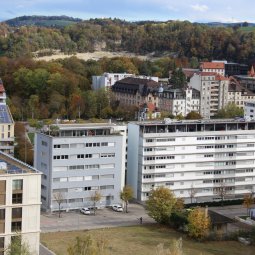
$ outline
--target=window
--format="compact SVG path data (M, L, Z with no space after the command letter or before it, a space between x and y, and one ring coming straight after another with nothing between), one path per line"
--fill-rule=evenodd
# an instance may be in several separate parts
M114 168L115 166L115 164L101 164L100 167L101 169L105 169Z
M0 233L5 233L5 209L0 209Z
M12 208L12 220L16 220L17 219L21 220L22 218L22 208L20 207L18 208Z
M13 192L15 189L16 191L19 190L23 190L23 180L13 180L12 184L12 188Z
M100 186L100 190L105 190L108 189L106 190L113 189L114 189L114 185L103 185L105 186Z
M6 201L6 181L4 180L0 180L0 205L5 205Z
M13 194L12 197L12 203L15 204L22 204L23 196L23 194L21 193L15 193L17 194Z
M63 159L68 159L68 155L55 155L57 156L53 156L54 161L55 160L58 159L65 160Z
M11 227L11 231L14 232L20 232L22 228L22 222L20 221L16 222L12 222Z

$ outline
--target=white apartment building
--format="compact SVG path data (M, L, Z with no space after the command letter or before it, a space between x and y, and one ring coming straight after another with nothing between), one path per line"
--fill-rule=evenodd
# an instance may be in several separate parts
M40 208L41 204L40 200L41 190L41 173L30 166L0 151L0 254L4 255L6 249L15 236L21 235L22 241L28 245L31 254L39 254L40 234Z
M118 125L107 123L101 123L99 124L75 124L71 125L67 124L57 125L57 130L54 132L37 133L35 137L35 143L34 166L43 172L42 185L42 209L49 211L54 211L58 210L57 198L62 197L61 210L77 209L86 206L92 206L91 196L97 191L101 193L102 197L98 205L105 206L120 202L120 192L124 186L125 170L126 134L126 126Z
M227 78L212 72L202 72L200 73L196 73L191 77L190 81L189 86L196 89L196 90L200 91L200 114L205 118L209 118L215 115L218 111L226 106L228 102L228 97L229 79Z
M244 117L248 119L255 119L255 102L245 102L244 107Z
M200 112L200 93L198 90L190 88L185 88L187 89L174 89L164 90L163 92L159 93L158 106L160 111L165 111L170 113L176 116L176 115L180 115L185 116L192 111L199 112Z
M190 197L191 189L195 191L195 202L211 201L220 199L219 191L223 187L226 192L225 199L235 199L242 198L244 194L250 193L255 191L255 121L248 122L235 120L222 119L222 120L177 121L173 120L148 122L134 122L128 124L128 152L127 183L132 186L135 192L135 197L138 201L143 202L147 200L150 191L154 188L161 186L167 187L174 191L176 196L184 198L186 202L190 202Z
M93 90L104 89L108 89L118 81L128 77L134 76L133 74L125 73L104 73L103 75L99 76L92 76L92 88Z

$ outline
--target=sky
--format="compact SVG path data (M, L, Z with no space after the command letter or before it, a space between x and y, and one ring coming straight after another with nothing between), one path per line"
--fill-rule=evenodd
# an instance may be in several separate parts
M48 16L55 15L66 15L71 17L84 19L97 18L118 18L130 21L149 20L157 21L176 20L187 20L193 22L241 22L245 21L250 22L255 22L254 8L254 0L1 0L0 17L1 21L25 15L44 15Z

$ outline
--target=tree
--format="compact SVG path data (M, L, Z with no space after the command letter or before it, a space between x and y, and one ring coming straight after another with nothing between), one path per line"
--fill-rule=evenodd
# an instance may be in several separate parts
M194 209L189 213L188 218L188 232L189 236L199 240L202 240L208 236L210 227L210 219L206 212L204 208L201 208L199 207Z
M247 208L247 216L249 216L249 211L251 207L254 202L254 199L251 192L250 194L246 194L244 197L243 206Z
M227 188L224 182L221 182L219 187L218 187L214 189L217 195L220 196L221 200L221 204L223 207L223 202L225 197L227 193Z
M217 118L228 118L241 117L245 114L244 113L243 109L238 107L235 103L231 103L227 104L224 108L220 109L216 115L214 116Z
M32 254L29 249L29 245L25 242L22 239L21 235L16 235L18 236L12 236L11 241L6 250L6 255L32 255Z
M194 187L193 184L192 184L188 192L190 197L191 203L192 205L193 201L193 197L194 199L197 193L197 191Z
M176 199L174 194L170 189L163 187L159 187L151 191L148 199L146 202L146 210L148 211L148 215L158 222L161 223L167 223L175 205L176 201Z
M91 195L90 199L93 203L94 216L96 213L96 206L97 202L99 202L101 200L102 196L100 192L96 191Z
M172 73L170 81L174 86L176 88L183 88L186 83L186 77L182 70L182 68L176 68L178 69L174 69Z
M60 192L57 192L53 194L54 199L58 205L58 215L60 219L61 216L61 209L62 209L61 205L65 202L65 198L64 193Z
M189 120L195 120L202 119L202 117L198 112L192 111L190 112L186 115L186 119Z
M125 203L126 213L128 213L128 204L129 200L133 198L133 190L131 186L124 186L122 192L121 190L120 195L121 201L122 199Z

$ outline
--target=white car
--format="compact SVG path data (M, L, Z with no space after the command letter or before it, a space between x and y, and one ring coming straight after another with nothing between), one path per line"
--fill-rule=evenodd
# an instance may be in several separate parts
M122 206L118 205L112 205L112 209L115 211L119 212L123 212L123 210Z
M81 213L85 215L90 215L91 214L91 210L90 212L89 208L81 208L80 210L80 214Z

